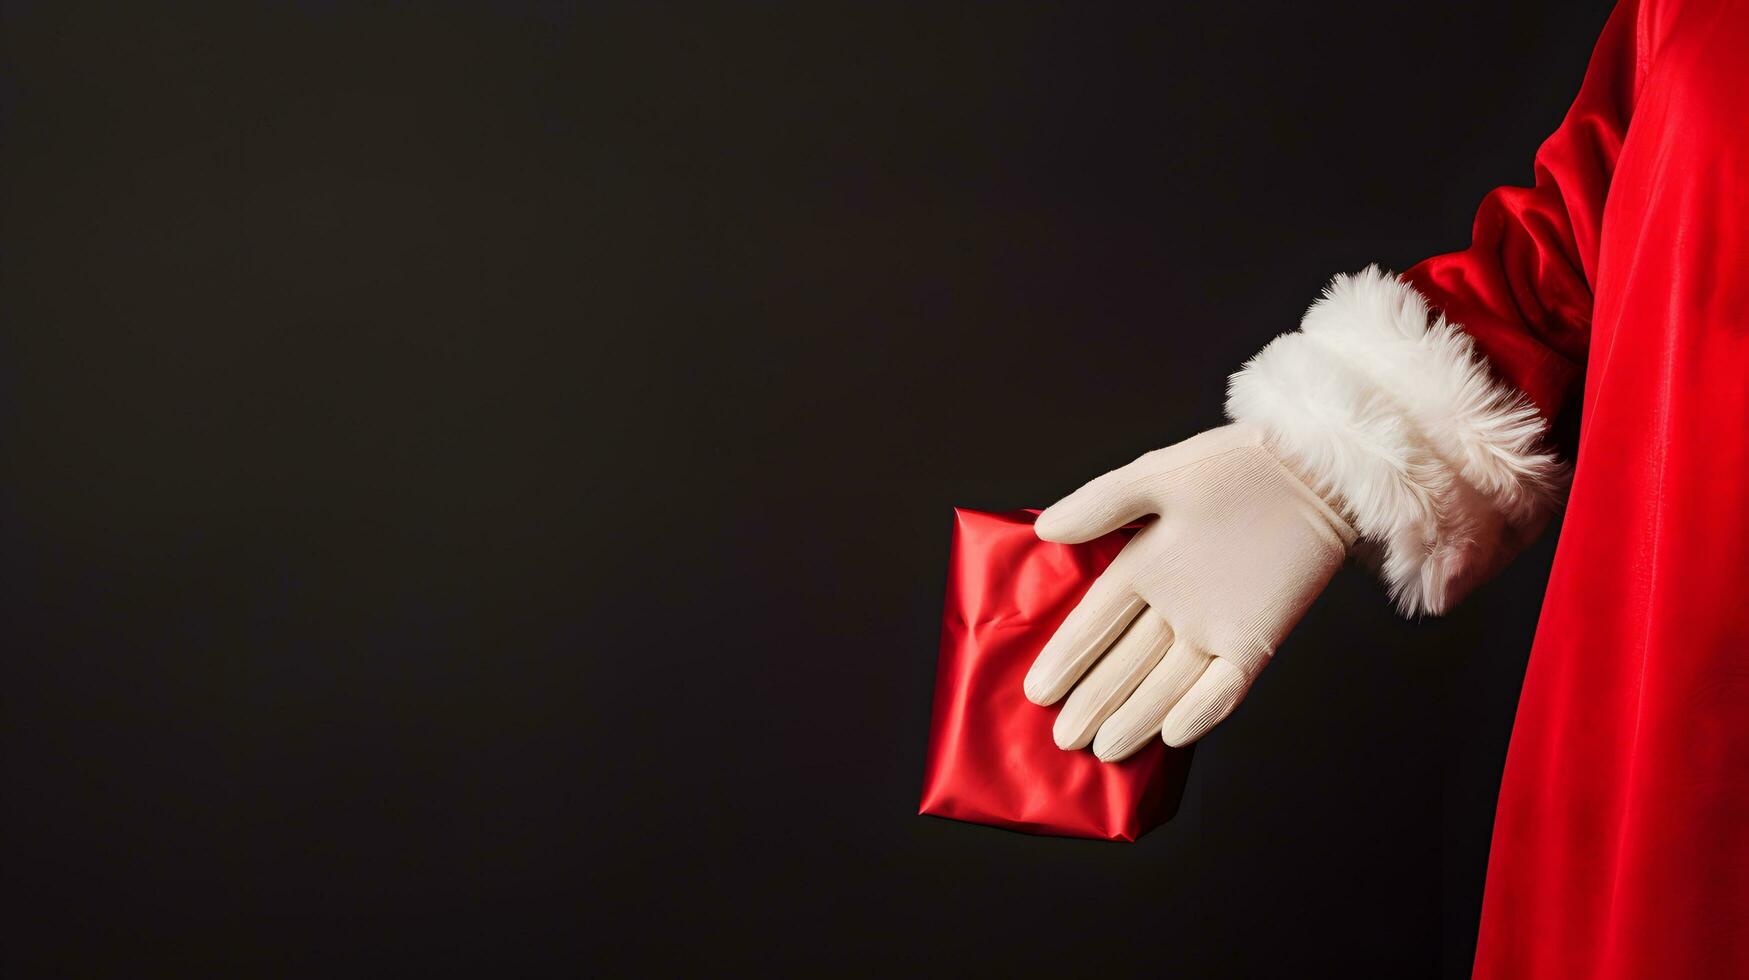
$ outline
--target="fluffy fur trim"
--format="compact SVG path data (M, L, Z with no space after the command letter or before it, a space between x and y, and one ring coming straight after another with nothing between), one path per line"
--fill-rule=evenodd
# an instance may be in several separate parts
M1377 556L1381 574L1403 614L1442 613L1512 556L1539 531L1564 496L1565 468L1541 446L1547 424L1521 394L1492 378L1469 338L1458 326L1431 314L1424 298L1409 285L1374 266L1356 274L1336 277L1306 313L1299 331L1276 338L1229 379L1228 417L1260 427L1280 454L1324 495L1338 501Z

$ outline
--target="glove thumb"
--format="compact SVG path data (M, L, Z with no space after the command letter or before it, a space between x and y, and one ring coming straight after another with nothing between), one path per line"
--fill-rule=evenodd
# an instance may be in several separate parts
M1130 467L1124 467L1097 477L1041 513L1035 523L1035 533L1042 540L1068 544L1080 543L1098 538L1152 512L1150 503L1136 491L1136 481Z

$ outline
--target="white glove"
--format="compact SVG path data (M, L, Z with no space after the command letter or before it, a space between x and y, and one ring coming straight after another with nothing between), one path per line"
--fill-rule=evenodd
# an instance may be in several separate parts
M1089 483L1039 515L1035 532L1044 540L1066 543L1089 541L1151 513L1160 519L1139 531L1073 610L1037 658L1024 681L1027 697L1044 706L1069 695L1055 722L1054 739L1064 749L1092 748L1101 761L1125 759L1158 733L1174 747L1197 740L1234 709L1278 646L1342 563L1357 534L1344 517L1287 466L1252 425L1237 422L1156 451Z

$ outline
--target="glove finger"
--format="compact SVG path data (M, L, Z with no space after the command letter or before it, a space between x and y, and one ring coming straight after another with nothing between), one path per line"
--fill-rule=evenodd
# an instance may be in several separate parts
M1139 491L1133 464L1099 476L1043 511L1035 521L1035 532L1041 540L1072 544L1096 539L1152 512L1152 505Z
M1109 568L1095 582L1047 643L1029 670L1023 686L1028 699L1039 705L1049 705L1061 698L1094 660L1114 642L1146 603L1129 588L1128 574L1116 574Z
M1191 689L1166 717L1161 728L1162 737L1168 745L1179 747L1195 742L1226 717L1243 699L1252 681L1241 668L1225 658L1216 657Z
M1161 660L1123 704L1100 726L1093 742L1093 751L1101 761L1112 762L1131 756L1155 737L1173 704L1191 688L1212 659L1206 654L1181 640L1174 643Z
M1098 728L1129 696L1167 652L1173 633L1160 615L1151 609L1144 608L1116 642L1075 685L1059 712L1053 728L1054 740L1059 747L1068 750L1085 748L1092 740Z

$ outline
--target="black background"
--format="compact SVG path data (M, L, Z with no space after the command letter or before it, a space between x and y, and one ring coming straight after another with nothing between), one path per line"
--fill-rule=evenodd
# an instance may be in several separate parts
M586 973L763 966L781 973L1226 977L1467 975L1493 804L1553 536L1445 621L1402 623L1361 570L1345 570L1235 715L1200 747L1179 817L1135 846L1036 838L916 816L951 508L1044 505L1098 472L1218 422L1225 374L1296 318L1329 274L1459 248L1486 188L1528 181L1531 155L1576 90L1605 2L1373 2L1127 5L344 3L5 5L0 93L0 386L4 916L0 950L12 975Z

